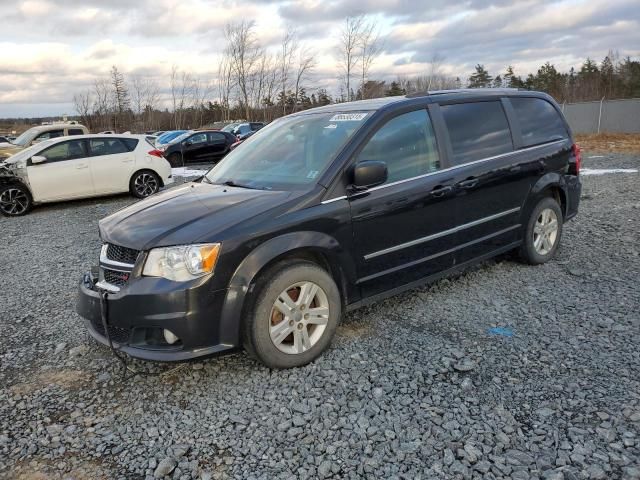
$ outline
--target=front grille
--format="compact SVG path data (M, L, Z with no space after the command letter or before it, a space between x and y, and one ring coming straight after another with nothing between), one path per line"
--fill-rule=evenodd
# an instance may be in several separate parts
M130 272L124 272L103 268L104 280L108 283L115 286L121 287L127 284L128 280L129 280Z
M139 251L137 250L113 244L108 244L106 254L107 259L119 262L134 265L139 253Z
M112 341L121 344L128 343L129 339L130 332L128 328L119 327L111 325L107 325L108 331ZM98 333L106 338L105 330L101 321L97 319L91 322L94 328Z

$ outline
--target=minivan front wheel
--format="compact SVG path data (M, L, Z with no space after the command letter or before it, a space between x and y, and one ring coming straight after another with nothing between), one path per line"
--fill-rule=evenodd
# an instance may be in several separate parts
M328 347L335 332L341 313L341 299L337 286L329 274L321 268L309 262L299 262L271 272L260 279L258 287L262 286L252 307L245 318L244 329L244 343L247 351L270 368L290 368L304 365L315 359Z
M559 245L562 233L563 219L561 208L555 199L550 197L545 197L536 205L532 212L528 222L524 241L521 250L521 256L526 263L535 264L542 264L553 258Z
M26 187L17 184L1 185L0 188L0 212L5 216L20 216L29 212L32 207L32 198L30 193Z

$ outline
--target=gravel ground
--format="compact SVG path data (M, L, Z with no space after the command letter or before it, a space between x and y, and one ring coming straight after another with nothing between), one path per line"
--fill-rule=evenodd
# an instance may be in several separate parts
M569 479L640 478L640 174L585 176L580 216L567 225L557 259L541 267L524 266L507 257L488 262L454 279L447 279L348 314L329 352L308 367L286 371L270 371L241 353L180 366L135 363L162 375L122 381L120 367L107 350L90 340L73 308L79 275L97 260L99 245L96 220L133 201L125 196L41 207L22 219L0 219L1 270L0 321L0 477L9 478L302 478L456 478ZM640 168L640 156L621 155L587 158L584 165L590 168Z

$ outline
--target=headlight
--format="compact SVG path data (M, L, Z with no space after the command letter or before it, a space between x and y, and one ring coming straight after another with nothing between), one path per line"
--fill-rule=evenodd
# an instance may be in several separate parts
M194 279L204 275L213 273L219 254L221 244L216 243L214 244L207 244L189 245L168 247L152 249L149 253L146 260L143 271L143 276L160 277L175 281L186 281Z

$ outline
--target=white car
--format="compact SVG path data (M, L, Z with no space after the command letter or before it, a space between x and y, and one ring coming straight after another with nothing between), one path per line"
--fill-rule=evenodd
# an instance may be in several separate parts
M41 142L17 153L0 164L0 213L6 216L18 216L27 213L35 204L129 192L137 198L145 198L155 193L163 186L173 183L170 164L146 139L145 135L83 135L71 137L62 137Z

